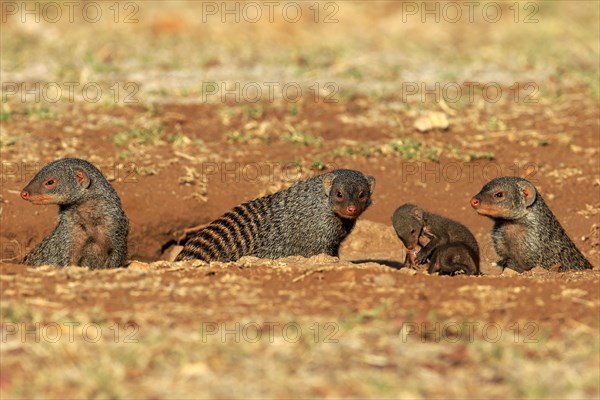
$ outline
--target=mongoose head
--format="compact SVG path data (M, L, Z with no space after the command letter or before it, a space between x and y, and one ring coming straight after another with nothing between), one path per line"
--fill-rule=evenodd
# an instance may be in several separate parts
M393 226L399 238L408 250L414 250L418 243L424 223L423 210L417 206L412 204L405 204L396 209L392 217Z
M486 184L477 195L472 198L470 202L471 206L481 215L487 216L493 219L517 220L525 216L530 208L538 197L538 193L534 185L526 179L515 177L506 176L494 179Z
M89 175L89 166L93 166L86 161L72 158L67 158L52 162L48 164L38 172L25 188L21 191L20 195L23 199L31 202L34 204L57 204L59 205L70 204L82 198L86 193L92 182Z
M375 179L371 176L367 176L358 171L350 170L336 170L325 175L323 182L324 187L329 199L329 203L334 213L343 218L350 219L356 219L369 207L372 201L371 198L375 185Z

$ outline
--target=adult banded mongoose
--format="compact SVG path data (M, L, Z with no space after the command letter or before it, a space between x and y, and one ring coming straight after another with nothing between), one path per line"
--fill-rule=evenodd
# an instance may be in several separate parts
M53 265L60 266L75 265L93 268L102 268L121 267L126 263L127 251L128 220L122 208L120 200L116 192L96 167L87 161L75 158L65 158L50 163L41 169L21 192L21 198L35 204L55 204L59 205L58 223L53 232L31 250L22 261L26 265Z
M355 170L339 169L301 181L286 189L242 204L234 208L201 230L185 244L175 261L196 259L207 261L234 261L244 256L253 256L273 259L296 255L307 257L322 253L338 257L339 246L352 230L358 217L369 207L376 179Z
M509 176L494 179L486 184L477 195L472 198L471 205L478 213L494 220L491 236L496 253L502 258L497 263L500 267L512 269L519 272L527 271L537 266L549 269L558 265L560 271L590 269L591 265L570 239L533 184L526 179Z
M474 275L479 273L479 247L474 235L463 225L450 219L428 212L413 204L405 204L396 209L392 217L393 226L399 238L408 250L405 264L414 265L425 264L430 259L428 271L451 275L462 274ZM416 252L417 246L421 249Z

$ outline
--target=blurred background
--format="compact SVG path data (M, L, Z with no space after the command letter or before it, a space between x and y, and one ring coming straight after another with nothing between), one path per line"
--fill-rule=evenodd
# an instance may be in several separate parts
M595 1L461 2L365 1L343 2L227 2L207 1L79 2L72 4L57 2L2 2L2 82L106 82L138 82L141 90L135 96L141 101L202 101L203 82L305 82L309 86L317 82L336 82L340 96L366 95L374 98L399 94L405 82L495 82L508 87L516 82L536 81L542 89L540 94L553 91L558 83L564 88L583 84L598 97L598 7Z

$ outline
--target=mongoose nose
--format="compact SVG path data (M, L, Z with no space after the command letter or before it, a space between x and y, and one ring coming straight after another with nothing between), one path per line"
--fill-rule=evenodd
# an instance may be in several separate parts
M347 207L347 212L350 214L354 214L356 211L356 207L357 206L351 205Z
M474 208L478 208L480 203L480 201L476 198L472 198L470 202L471 206Z
M25 190L23 190L20 194L21 198L25 200L28 200L29 196L29 192Z

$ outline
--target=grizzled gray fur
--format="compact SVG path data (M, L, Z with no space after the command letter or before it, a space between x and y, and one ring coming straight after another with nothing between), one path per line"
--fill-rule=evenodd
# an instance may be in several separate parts
M358 217L369 207L376 179L354 170L340 169L301 181L286 189L239 205L201 230L187 242L176 260L200 259L206 261L234 261L244 256L253 256L273 259L296 255L307 257L322 253L338 257L339 246L352 230Z
M50 163L38 172L21 193L22 198L35 204L55 204L59 205L58 223L52 233L36 246L25 257L22 263L30 265L53 265L60 266L75 265L93 268L108 268L125 266L127 253L128 220L122 208L120 200L116 192L95 166L84 160L73 158L65 158Z
M479 214L494 219L494 224L491 235L496 253L502 258L497 264L503 268L509 268L519 272L526 271L538 266L548 269L558 265L560 271L590 269L592 267L568 236L535 187L530 181L522 178L505 176L497 178L487 183L471 201L471 205Z

